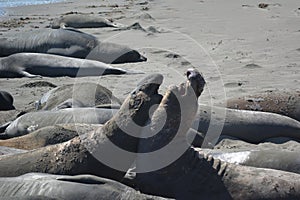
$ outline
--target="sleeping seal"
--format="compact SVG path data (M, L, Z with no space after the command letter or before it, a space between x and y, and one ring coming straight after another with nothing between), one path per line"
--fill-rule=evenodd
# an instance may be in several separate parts
M1 177L0 180L0 196L1 200L5 199L16 200L14 199L46 200L50 199L65 200L80 200L84 199L103 200L130 200L134 199L145 200L164 200L165 198L148 195L143 194L127 186L115 181L91 175L79 175L73 176L48 174L42 173L29 173L21 176L5 178Z
M105 18L99 16L95 16L84 14L72 14L68 15L62 16L56 19L54 19L51 25L51 28L55 29L63 27L83 28L93 28L112 27L122 27L122 25L112 22L109 20Z
M242 97L234 98L227 100L227 107L230 108L248 110L270 112L288 116L297 120L300 121L300 91L270 91L264 93L256 94Z
M95 76L99 76L113 74L124 74L139 73L137 72L131 72L120 68L116 68L104 63L97 61L85 59L74 58L62 56L46 54L38 53L18 53L6 57L0 58L0 78L36 77L38 76L53 77L67 76L72 77Z
M24 52L54 54L63 56L94 60L100 61L102 62L115 64L129 62L139 62L148 60L137 51L123 45L116 44L105 42L100 42L92 35L73 29L45 29L41 30L23 32L19 32L12 36L0 38L0 57L8 56L12 54Z

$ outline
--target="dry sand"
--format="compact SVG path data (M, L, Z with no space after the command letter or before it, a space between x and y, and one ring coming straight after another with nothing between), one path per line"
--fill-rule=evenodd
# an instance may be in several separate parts
M223 2L215 0L209 1L182 1L178 0L166 1L161 0L143 1L84 1L76 0L44 5L25 6L7 9L7 15L0 18L0 36L10 35L20 31L49 28L51 21L55 18L70 12L91 13L109 18L129 26L137 21L145 30L114 31L113 28L104 28L82 29L80 30L94 35L101 41L105 40L128 45L139 50L148 58L148 62L117 65L124 68L140 70L146 73L160 72L164 75L165 79L162 91L170 84L175 84L184 79L183 72L190 67L195 67L203 73L208 83L207 87L200 100L205 103L216 104L222 103L228 98L271 90L299 90L300 72L300 48L299 44L300 28L300 4L298 0L283 1L285 0L267 1L268 5L265 9L258 6L261 2L252 0ZM0 80L1 89L11 92L15 99L15 104L18 109L23 109L40 97L50 87L39 87L25 88L20 86L26 83L43 80L58 85L78 81L96 81L111 89L117 96L123 99L143 75L126 75L122 76L88 77L75 79L66 77L58 78L38 78L4 79Z

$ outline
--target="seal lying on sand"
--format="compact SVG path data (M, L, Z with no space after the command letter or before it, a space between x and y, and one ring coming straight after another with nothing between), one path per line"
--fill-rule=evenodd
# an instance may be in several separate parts
M160 102L162 96L158 94L158 89L163 79L162 75L155 74L147 77L139 85L125 100L120 109L113 118L103 125L103 127L94 132L89 133L73 139L67 142L55 145L52 145L34 150L29 152L0 158L0 176L16 176L31 172L43 172L55 174L67 174L71 175L78 174L91 174L106 177L117 180L122 180L127 170L132 164L135 158L134 152L136 152L138 143L138 137L143 127L149 118L148 113L150 108ZM98 160L94 157L93 150L100 152L104 155L108 156L110 160L114 158L118 161L118 166L122 165L124 171L118 171L109 167ZM125 149L134 153L122 158L114 152L111 152L111 143L115 144L120 148ZM124 130L128 130L137 125L141 127L134 129L136 137L129 136Z
M50 77L54 77L67 76L71 77L94 76L99 76L111 74L124 74L137 73L124 70L120 68L115 68L107 64L97 61L89 60L85 59L73 58L62 56L46 54L36 53L17 53L4 58L0 58L0 78L34 77L41 76Z
M21 153L28 152L25 150L16 148L4 146L0 146L0 156L4 155L8 155Z
M99 16L95 16L83 14L72 14L68 15L62 16L56 19L54 19L51 25L51 28L55 29L63 27L83 28L93 28L112 27L122 27L122 25L120 24L114 23L107 19Z
M146 61L147 59L134 50L126 46L111 43L99 42L94 36L72 29L45 29L41 30L25 32L20 32L14 36L0 38L0 57L7 56L12 54L24 52L39 53L46 53L78 58L86 58L91 60L95 60L107 63L114 63L137 62Z
M219 159L223 161L235 164L264 168L275 169L284 171L297 173L300 174L300 157L299 152L293 152L284 150L272 149L265 150L263 149L259 149L254 147L254 149L245 150L239 151L235 150L231 150L209 149L195 149L200 152L202 151L207 154L213 156L214 159Z
M16 108L13 106L13 102L14 100L11 94L5 91L0 91L0 110L3 111L9 110L13 110ZM1 72L0 75L1 77Z
M273 113L254 111L241 110L221 108L222 107L212 107L200 104L195 120L192 127L197 130L204 135L197 135L196 139L200 141L197 146L201 146L205 136L205 145L210 145L207 143L211 143L212 147L218 140L220 135L224 137L229 136L252 143L259 143L269 138L286 137L293 139L300 140L300 122L291 118L281 115ZM224 119L217 114L222 112L225 113ZM215 126L220 128L219 130L214 128ZM208 131L211 131L208 133L212 135L207 135ZM221 120L225 120L224 122Z
M28 134L23 136L13 138L4 140L0 140L0 146L4 146L9 147L20 149L31 150L46 146L60 143L65 142L71 139L80 135L97 129L103 125L99 124L59 124L61 125L50 126L44 127Z
M268 112L276 113L288 116L297 120L300 121L300 91L272 91L274 92L269 92L242 97L229 99L227 102L227 107L230 108L248 110L252 110Z
M29 173L21 176L6 178L0 178L0 199L14 199L18 198L23 199L29 199L31 200L36 197L42 200L50 198L51 199L78 200L87 199L91 199L95 200L99 199L104 200L130 200L134 199L145 200L163 200L164 198L143 194L133 189L118 182L111 180L91 175L79 175L75 176L57 175L38 173Z
M6 139L24 135L44 127L59 124L77 123L96 124L103 124L112 118L112 116L118 111L113 109L88 108L68 108L64 109L55 111L47 111L33 112L27 113L21 116L12 122L6 129L4 133L0 135L0 139Z
M55 110L60 108L75 107L93 107L105 104L113 104L120 105L121 101L113 95L111 91L105 87L99 84L93 83L85 82L83 83L67 84L53 89L46 93L42 97L36 104L36 108L39 110Z
M300 175L292 173L276 170L257 168L236 165L224 162L205 155L188 146L185 139L185 135L192 124L197 110L197 97L200 95L204 85L202 79L194 79L190 76L190 81L185 90L180 86L173 88L166 92L158 108L154 111L150 125L150 133L146 132L146 136L150 134L155 136L140 141L139 146L139 152L144 153L138 155L136 164L137 172L143 172L136 175L136 186L141 191L145 193L180 199L282 199L299 199L300 195ZM193 96L190 90L191 86L195 92ZM162 129L162 116L165 120ZM173 160L169 166L167 161Z

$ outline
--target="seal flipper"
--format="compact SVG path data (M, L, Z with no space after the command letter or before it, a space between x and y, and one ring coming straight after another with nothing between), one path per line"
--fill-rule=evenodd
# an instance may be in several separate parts
M78 175L74 176L62 176L55 179L61 181L66 181L79 183L86 184L104 184L108 181L106 179L99 177L91 175Z
M9 121L11 122L8 122L0 126L0 133L4 133L6 129L11 123L13 121ZM1 140L1 135L5 135L4 134L0 134L0 138Z
M22 71L21 74L25 77L31 78L42 77L39 75L29 74L31 73L24 71Z

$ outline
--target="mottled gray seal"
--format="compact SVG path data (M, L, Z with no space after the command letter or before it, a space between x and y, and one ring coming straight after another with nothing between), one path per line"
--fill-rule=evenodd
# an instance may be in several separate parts
M36 102L36 109L41 110L55 110L60 108L83 107L93 107L102 105L113 104L120 105L121 101L113 95L111 91L102 85L90 82L82 82L84 83L67 84L53 89L44 94L41 99Z
M39 53L46 53L78 58L85 58L99 61L107 63L114 63L137 62L146 61L147 59L138 52L126 46L112 43L100 42L93 36L73 29L44 29L35 31L19 32L13 36L0 38L0 57L7 56L12 54L24 52Z
M165 198L148 195L143 194L127 186L115 181L91 175L79 175L75 176L59 175L40 173L29 173L21 176L5 178L1 177L0 180L0 199L28 199L32 200L38 199L43 200L47 199L80 200L84 199L103 200L130 200L134 199L145 200L163 200Z
M150 125L152 131L156 132L157 127L161 127L162 116L167 115L162 128L153 136L144 140L140 140L139 151L145 153L138 156L136 164L137 172L145 172L136 174L136 187L144 193L153 194L179 199L283 199L299 199L300 195L300 175L283 171L235 165L215 159L211 156L207 156L190 147L186 142L185 135L192 124L193 118L197 111L197 99L198 95L191 96L183 94L180 86L166 92L159 106L154 112ZM157 165L164 162L178 153L180 154L171 164L157 168ZM165 144L174 144L165 151ZM204 86L199 82L195 81L193 85ZM198 87L194 87L195 93L199 91ZM148 154L155 151L155 154ZM163 150L156 152L161 149Z
M48 126L41 128L26 135L9 139L4 140L0 140L0 146L12 147L13 148L29 150L35 149L46 146L60 143L65 142L73 138L96 129L102 126L101 124L76 124L61 124L52 126Z
M110 178L116 180L122 180L126 171L119 171L109 167L97 160L91 152L92 150L99 151L110 158L117 157L118 164L122 164L124 170L128 170L135 158L135 154L130 154L125 157L121 157L111 152L111 143L115 144L120 148L125 149L133 153L137 151L138 137L142 128L150 117L148 113L151 107L161 101L161 95L158 94L158 89L163 80L163 76L159 74L150 75L133 90L125 100L120 109L114 116L99 129L95 132L88 133L80 137L76 137L69 141L64 143L49 146L41 148L25 153L5 156L0 158L0 176L4 177L11 176L16 176L31 172L43 172L55 174L66 174L70 175L81 174L91 174ZM136 137L129 135L123 131L131 128L137 124L141 128L136 128L133 133Z
M24 135L44 127L59 124L77 123L96 124L103 124L109 120L119 110L112 109L90 108L68 108L60 110L52 111L47 111L33 112L27 113L19 117L15 120L6 128L5 132L0 135L0 139L6 139Z
M205 145L214 145L218 140L220 135L234 137L248 142L255 143L259 143L269 138L286 137L297 140L300 140L300 122L289 117L273 113L255 111L228 109L220 107L212 107L201 104L192 127L197 130L204 135L197 135L199 141L197 146L201 147L203 139L200 139L206 136ZM223 122L223 118L218 117L218 113L221 113L225 111L225 117L224 125ZM218 132L214 131L214 126L220 126L222 129ZM208 129L211 129L211 135L207 135Z
M242 97L234 98L227 100L227 107L230 108L248 110L260 111L276 113L288 116L297 120L300 121L300 91L268 91L268 92L257 94Z
M14 99L13 98L11 94L5 91L0 91L0 111L12 110L16 109L15 108L13 104Z
M38 53L17 53L4 58L0 58L0 78L32 77L42 76L51 77L69 76L70 77L97 76L112 74L123 74L138 73L136 72L131 72L120 68L116 68L104 63L97 61L85 59L74 58L62 56L46 54Z
M51 28L57 29L58 28L64 27L83 28L93 28L112 27L122 27L122 25L117 23L115 23L105 18L99 16L83 14L71 14L69 15L65 15L53 20L53 22L51 24Z

